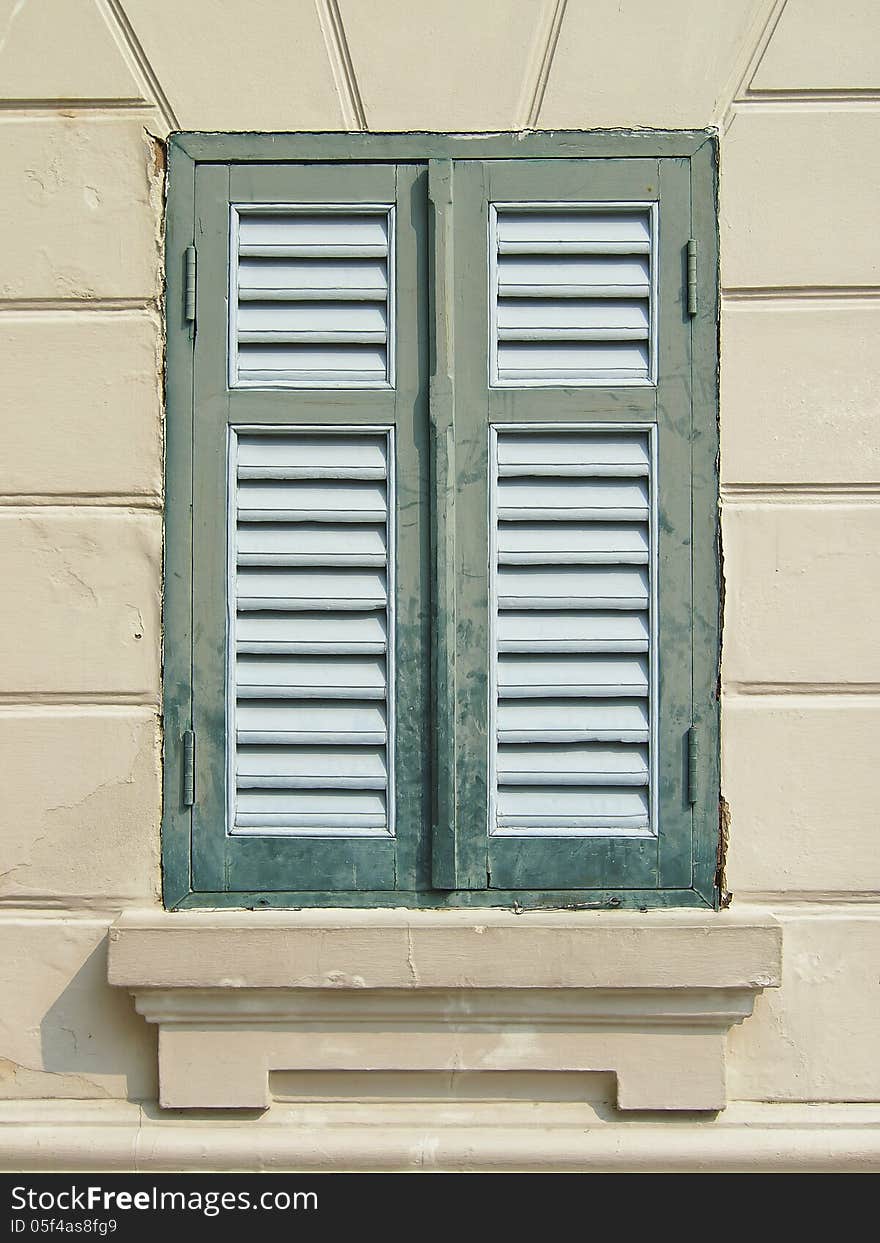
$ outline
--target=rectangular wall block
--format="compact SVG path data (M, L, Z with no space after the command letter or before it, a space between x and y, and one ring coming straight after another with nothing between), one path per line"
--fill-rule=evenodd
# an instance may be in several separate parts
M116 494L160 497L162 456L161 332L158 317L144 312L54 312L19 314L8 312L0 316L0 345L4 360L4 446L0 461L0 495L65 495Z
M156 1098L156 1031L140 1019L127 992L109 987L106 977L108 919L101 917L67 917L6 912L0 914L0 995L5 999L0 1011L0 1099L45 1098L87 1099L115 1097L142 1101Z
M880 134L880 113L870 110L795 111L769 108L738 112L725 140L722 162L721 202L722 282L725 287L875 286L880 283L880 249L877 245L876 204L880 190L880 161L873 157Z
M153 708L101 707L90 708L0 708L0 744L4 793L0 805L0 837L3 843L0 870L0 900L76 902L84 898L106 899L107 903L155 902L160 892L159 825L160 786L158 718Z
M737 897L747 892L815 891L880 891L880 859L876 789L877 757L880 752L880 698L874 695L741 697L727 696L722 713L722 787L731 812L730 844L727 862L727 884Z
M880 303L872 301L806 299L801 301L726 303L722 316L721 455L722 481L727 484L880 483L880 351L876 348L880 329Z
M158 695L161 522L159 515L112 510L35 506L29 509L0 510L0 556L7 590L0 594L0 694L37 695L44 693L88 697L113 694L153 701Z
M805 908L789 911L782 908L774 912L783 927L783 988L765 991L757 1000L753 1016L741 1025L732 1028L728 1037L728 1092L730 1099L781 1101L880 1101L880 1062L877 1057L877 1034L880 1029L880 919L875 908L862 913L855 907L819 910L811 916Z
M15 243L6 247L0 286L0 299L152 298L158 294L161 179L154 149L147 140L143 119L121 120L103 117L92 119L64 115L0 121L0 137L5 155L0 170L0 233Z
M724 507L723 526L726 586L723 675L728 682L865 684L880 681L880 657L876 621L880 608L880 506L869 504L729 504Z

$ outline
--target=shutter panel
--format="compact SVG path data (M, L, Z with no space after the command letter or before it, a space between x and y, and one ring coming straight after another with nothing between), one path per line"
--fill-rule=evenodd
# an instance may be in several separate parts
M239 211L234 272L231 378L232 385L352 387L385 387L392 383L390 310L392 209L353 212L350 206L343 211L302 209Z
M495 550L493 572L495 620L494 685L495 714L493 834L651 833L653 707L652 572L653 509L650 432L599 431L497 431L493 505Z
M533 385L648 382L651 378L652 236L654 219L650 209L581 208L573 204L564 208L508 207L495 209L493 232L494 299L493 348L493 384Z
M231 660L235 722L233 792L235 834L384 835L392 831L390 785L392 677L390 519L390 432L295 432L239 433L235 438L235 489L232 645Z

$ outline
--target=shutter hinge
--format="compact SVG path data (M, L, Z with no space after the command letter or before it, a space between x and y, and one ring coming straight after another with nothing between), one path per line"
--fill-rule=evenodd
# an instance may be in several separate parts
M697 244L695 239L690 239L687 244L687 311L690 316L696 315L697 311Z
M194 336L196 319L196 279L197 257L195 245L190 245L185 250L184 313L184 319L190 326L190 336Z
M690 805L697 804L697 778L699 759L699 754L697 742L697 732L695 727L691 726L687 731L686 742L687 774L687 798Z
M188 808L195 804L195 736L193 730L185 730L183 736L183 805Z

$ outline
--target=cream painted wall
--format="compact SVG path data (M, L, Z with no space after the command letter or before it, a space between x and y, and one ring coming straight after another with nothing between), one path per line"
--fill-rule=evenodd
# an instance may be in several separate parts
M722 778L731 818L727 880L735 896L774 911L785 924L784 982L730 1038L730 1094L744 1102L880 1101L880 972L880 840L875 781L880 728L880 671L875 620L880 610L880 459L877 339L880 281L876 213L880 180L880 12L870 0L551 0L414 0L269 0L247 7L219 0L0 0L0 227L8 245L0 272L4 450L0 458L0 743L4 796L0 802L0 1098L154 1098L155 1038L125 997L106 986L105 930L122 907L158 905L160 572L162 499L161 150L153 138L174 129L460 129L719 125L722 137L722 489L726 584Z

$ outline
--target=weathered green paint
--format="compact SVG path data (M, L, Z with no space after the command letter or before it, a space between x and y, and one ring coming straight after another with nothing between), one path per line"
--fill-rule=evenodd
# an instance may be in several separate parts
M429 159L467 160L536 158L545 159L615 158L679 156L688 157L696 153L711 135L710 130L610 129L590 131L563 130L532 132L496 132L469 134L442 134L431 132L387 133L314 132L310 133L218 133L202 132L175 134L170 139L194 160L235 163L309 161L425 161Z
M687 313L684 268L690 225L690 173L688 160L672 159L660 162L659 323L657 405L658 464L659 712L658 763L659 807L658 886L683 889L692 883L693 814L688 798L686 771L686 736L692 722L691 651L692 639L692 552L690 487L691 469L691 399L690 386L691 322Z
M197 327L194 356L193 472L193 561L192 565L193 627L192 639L193 727L199 741L198 799L193 809L192 869L194 889L226 888L226 703L227 456L226 451L227 388L226 373L226 330L229 170L225 165L198 165L196 171L196 242L200 270L197 285Z
M165 623L163 875L168 907L369 905L574 907L711 906L717 903L718 777L717 242L715 139L705 130L511 135L174 135L170 143L167 247L168 397ZM660 836L656 839L491 839L487 835L488 727L488 429L492 423L604 421L658 426L660 479ZM284 838L228 838L225 827L225 452L229 424L394 425L398 452L397 569L397 840L312 841ZM487 389L487 203L507 199L560 199L661 199L659 384L653 388ZM350 201L397 202L398 374L395 391L230 392L226 377L227 222L229 201ZM194 242L200 261L193 403L193 345L184 316L184 250ZM199 767L195 817L183 804L182 738L189 727L198 733ZM700 765L693 808L688 800L687 739L692 722L700 732ZM699 241L697 315L687 316L687 241ZM428 176L436 226L428 245Z
M219 869L222 889L234 894L243 890L256 890L266 893L295 884L301 891L392 890L396 888L396 841L390 838L377 838L337 840L294 837L230 837L216 833L211 840L195 819L194 848L202 838L209 842L211 849L203 854L195 849L193 873L196 891L216 886L215 878Z
M388 390L340 390L308 391L308 416L316 423L330 425L379 425L389 423L389 410L394 402ZM291 391L248 389L234 389L228 393L228 421L237 425L253 423L289 425L291 420ZM308 390L299 390L300 396Z
M697 802L694 807L694 887L710 905L717 905L720 896L715 873L720 830L720 801L719 679L721 631L720 599L720 530L718 506L719 479L718 376L719 291L717 185L717 138L709 137L690 160L692 184L692 234L699 243L697 314L691 321L693 346L691 359L692 423L693 647L694 724L699 734L701 760Z
M453 233L453 168L451 160L428 161L428 194L431 210L430 284L431 310L429 333L431 345L430 399L429 404L431 456L431 537L433 578L431 586L431 655L432 717L431 728L432 780L431 881L434 888L452 890L459 887L455 793L458 734L455 723L457 676L455 628L457 611L455 504L456 463L455 406L455 355L453 297L455 287Z
M429 494L430 482L430 450L428 429L429 325L428 298L428 223L425 170L417 165L397 166L397 384L393 394L397 463L396 631L397 675L396 688L397 888L421 889L430 887L430 840L422 827L430 823L431 757L428 745L430 710L430 620L428 604L431 586Z
M207 907L226 909L312 909L326 907L359 908L365 907L439 909L478 909L497 908L521 911L525 918L530 911L591 909L614 910L635 910L712 907L712 903L694 889L619 889L570 890L503 890L497 889L442 891L351 891L345 892L257 891L191 893L180 900L175 909L195 909Z
M487 840L486 756L488 748L484 654L488 646L488 536L487 527L488 429L491 423L591 422L600 417L657 426L659 479L658 511L659 649L659 726L658 743L659 834L655 839L489 837L488 868L492 888L690 887L692 876L692 817L685 784L683 742L692 714L691 670L690 405L690 328L684 309L682 259L691 229L689 168L687 160L557 160L550 168L541 161L469 161L456 166L457 249L463 256L457 275L457 442L461 460L456 503L470 547L461 556L461 593L469 592L459 623L459 674L473 695L462 699L458 742L469 758L460 769L460 797L465 807L457 831L469 837L474 857ZM488 204L499 201L659 201L661 219L658 264L658 378L656 388L487 388Z
M192 343L184 313L184 252L194 239L195 165L178 145L170 144L168 167L170 194L166 233L167 260L166 267L165 314L167 332L166 361L166 443L163 630L163 793L162 862L164 902L174 908L192 889L190 869L192 812L183 801L183 736L192 723L191 693L192 681L191 656L192 606L191 562L192 518Z
M488 588L489 527L488 520L489 441L486 415L488 326L489 318L486 255L486 163L460 160L455 167L455 285L453 306L456 346L456 465L455 493L456 573L458 584L458 607L455 630L457 685L455 720L457 743L455 777L456 851L459 888L484 889L488 878L488 843L489 605Z
M656 418L656 395L653 388L632 386L614 389L587 386L579 388L534 388L529 391L527 405L522 402L522 391L514 388L494 388L489 391L488 400L489 421L493 424L525 422L571 423L598 422L640 422L653 423Z
M561 152L550 166L544 158L493 159L486 161L487 183L492 202L523 201L539 203L574 202L652 202L658 198L660 161L656 158L639 157L633 152L623 159L609 153L600 158L586 156L570 159L567 152Z
M495 837L489 841L489 867L491 888L535 890L545 888L571 890L590 890L620 887L646 889L657 888L658 844L655 837L634 838L604 837L569 838Z
M418 268L420 239L412 194L421 170L405 166L386 165L357 168L324 165L241 168L206 163L197 172L197 245L202 269L198 289L198 332L195 351L194 551L192 573L195 624L193 630L194 727L199 739L199 795L194 809L193 886L196 892L289 889L332 891L363 888L380 891L416 885L426 782L423 756L426 638L422 607L426 533L424 445L419 443L423 413L424 365L420 343L424 335L424 279ZM398 678L396 775L398 839L316 839L232 836L227 833L226 727L227 431L228 423L318 425L335 396L335 422L368 423L396 428L397 468L396 548L391 550L404 589L396 594L398 667L409 674ZM229 203L252 201L329 202L385 202L397 205L397 378L395 390L323 392L315 402L309 390L265 393L250 389L244 402L228 387L226 347Z

